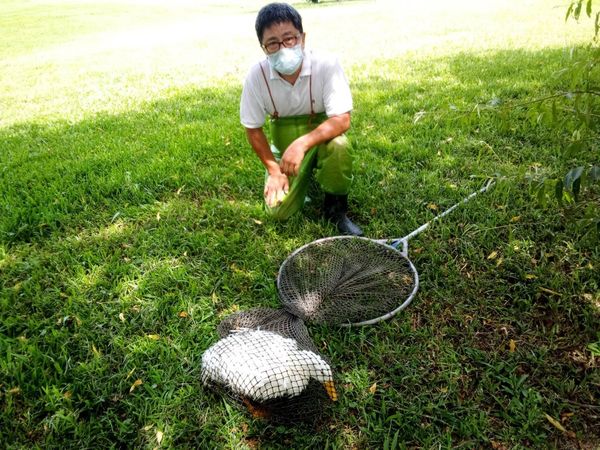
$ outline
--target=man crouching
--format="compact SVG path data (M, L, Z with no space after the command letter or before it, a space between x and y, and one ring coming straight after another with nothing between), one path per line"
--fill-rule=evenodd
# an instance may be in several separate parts
M249 143L266 168L266 177L264 193L267 210L273 217L284 220L302 208L312 175L325 193L324 206L325 217L337 225L340 234L362 235L362 230L348 218L348 194L353 177L349 140L344 134L350 127L352 98L346 77L337 59L305 49L305 36L301 16L293 7L284 3L270 3L259 11L255 26L258 40L267 58L252 67L244 83L240 107L241 122L245 129ZM271 146L263 130L267 115L270 116Z

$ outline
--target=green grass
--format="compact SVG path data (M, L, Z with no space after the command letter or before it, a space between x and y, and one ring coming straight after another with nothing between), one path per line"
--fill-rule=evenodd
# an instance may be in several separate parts
M355 106L351 136L358 157L351 201L354 216L372 238L403 236L477 188L486 176L504 176L492 191L470 202L411 242L410 254L419 271L422 287L412 306L389 322L361 329L310 328L316 343L333 362L341 396L328 419L312 429L276 426L256 421L200 384L201 353L217 339L216 324L230 312L255 306L278 306L274 282L280 264L297 246L336 232L319 214L319 199L287 223L270 222L261 208L262 167L247 145L237 114L241 80L250 63L259 56L252 30L255 12L262 2L179 2L169 9L159 2L3 2L0 13L0 83L0 441L8 448L157 448L427 448L596 448L600 443L598 358L588 345L600 341L599 249L595 241L582 235L570 216L577 210L536 207L528 191L528 173L558 173L568 167L555 134L516 110L506 121L487 113L477 119L449 112L498 99L527 101L555 88L570 45L586 42L588 25L563 25L564 10L542 0L527 3L490 1L485 8L476 2L432 2L431 16L401 2L330 2L315 6L299 3L311 44L340 50L353 90ZM567 433L555 428L546 415L560 421Z

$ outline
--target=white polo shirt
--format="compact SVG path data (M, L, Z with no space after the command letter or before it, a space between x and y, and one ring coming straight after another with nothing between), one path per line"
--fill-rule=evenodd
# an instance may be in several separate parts
M240 120L242 125L247 128L259 128L264 125L266 116L274 113L273 103L261 71L261 65L267 78L274 102L280 117L311 114L309 84L312 84L312 97L314 101L314 113L325 112L328 117L342 114L351 111L353 106L349 85L339 61L334 56L320 53L305 49L303 62L299 78L294 85L284 80L270 65L266 59L254 65L250 70L245 80L240 105Z

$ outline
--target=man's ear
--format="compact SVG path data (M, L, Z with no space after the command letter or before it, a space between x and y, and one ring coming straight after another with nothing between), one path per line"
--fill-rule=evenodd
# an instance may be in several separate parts
M303 32L302 35L302 49L306 48L305 47L306 37L306 32Z

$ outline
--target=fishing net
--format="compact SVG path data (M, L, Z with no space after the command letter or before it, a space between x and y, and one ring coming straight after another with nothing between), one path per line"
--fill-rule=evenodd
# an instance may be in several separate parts
M301 349L308 350L318 353L318 350L309 335L306 325L302 319L282 309L277 309L262 307L257 307L231 314L224 319L216 328L220 338L224 338L233 332L238 332L241 330L255 330L272 331L286 338L290 338L296 340Z
M202 379L204 383L222 388L251 412L253 416L281 422L316 421L337 397L330 362L318 351L304 323L347 326L372 324L390 318L410 304L419 287L419 277L415 267L408 257L408 241L426 229L434 221L443 217L478 194L487 190L493 184L490 180L486 185L404 237L392 240L376 240L353 236L338 236L316 240L296 250L281 265L277 279L278 294L284 309L257 308L236 313L226 318L217 328L221 339L205 352L202 359Z
M275 422L311 422L322 416L331 402L337 400L337 393L334 386L333 372L328 360L320 354L310 337L303 321L285 311L267 308L255 308L230 315L221 322L216 330L222 338L205 352L202 359L202 379L204 383L225 392L235 401L249 410L255 418L263 418Z
M382 316L394 310L407 299L416 288L418 279L413 265L400 251L388 245L367 238L341 237L321 239L299 249L288 257L281 266L277 281L278 293L286 311L308 322L331 325L354 324Z
M281 265L277 280L278 294L285 310L309 323L346 326L369 325L391 318L410 304L419 287L418 271L408 257L408 243L410 239L427 229L431 223L444 217L477 195L486 191L495 183L489 179L484 186L402 238L377 240L353 236L337 236L316 240L296 250Z

